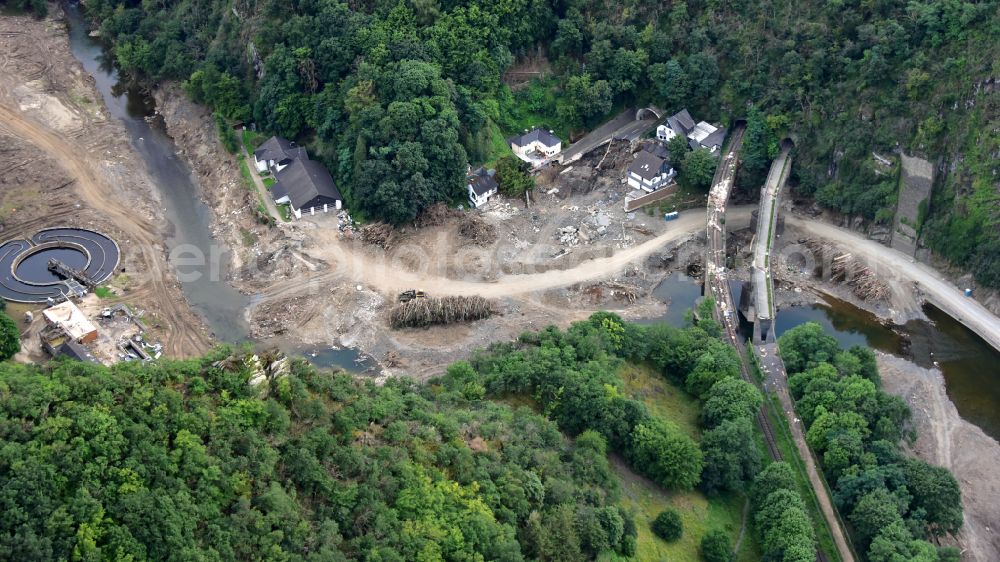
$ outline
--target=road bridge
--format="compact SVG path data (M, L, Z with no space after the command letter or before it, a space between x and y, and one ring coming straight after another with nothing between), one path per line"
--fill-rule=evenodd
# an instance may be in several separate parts
M774 244L781 192L786 182L791 164L790 152L793 147L791 141L786 139L777 158L773 162L761 194L755 237L754 235L751 286L749 303L744 303L745 317L754 324L753 339L754 346L763 343L774 343L776 339L774 327L776 313L773 301L773 286L770 255Z

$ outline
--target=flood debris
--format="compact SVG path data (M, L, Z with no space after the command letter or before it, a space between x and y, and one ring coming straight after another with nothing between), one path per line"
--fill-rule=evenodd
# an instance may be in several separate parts
M473 321L487 318L498 312L498 306L494 301L478 296L450 296L441 298L427 298L415 299L396 305L390 312L390 324L393 329L412 327L424 327L434 325L448 324Z

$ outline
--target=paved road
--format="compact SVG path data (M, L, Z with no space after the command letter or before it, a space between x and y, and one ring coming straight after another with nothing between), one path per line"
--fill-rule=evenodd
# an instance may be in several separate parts
M273 217L277 224L285 222L274 201L270 192L264 184L258 172L254 163L254 158L247 151L244 145L241 149L251 176L259 197L263 202L269 214Z
M639 121L635 120L636 108L628 108L611 120L589 133L577 142L568 147L560 156L560 162L564 164L570 164L580 159L584 155L614 139L624 139L632 141L638 138L650 128L654 126L658 120L654 118L646 119Z
M1000 350L1000 319L975 300L965 296L961 289L955 286L938 272L925 264L911 261L911 257L853 232L826 223L794 216L786 216L786 223L824 239L836 242L857 255L865 256L876 270L876 274L903 279L916 284L927 300L972 330L995 348Z

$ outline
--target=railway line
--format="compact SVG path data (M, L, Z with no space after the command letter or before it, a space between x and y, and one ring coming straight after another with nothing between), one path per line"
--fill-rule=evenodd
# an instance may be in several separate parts
M739 330L738 309L735 304L729 284L726 259L726 211L728 200L734 184L745 128L745 124L736 124L715 174L709 195L707 213L707 244L705 264L704 294L713 298L716 304L714 311L715 318L724 329L726 337L736 350L740 358L741 378L759 388L751 373L750 356ZM820 511L832 533L839 554L844 562L854 562L853 554L847 545L846 539L837 519L832 503L827 492L818 476L815 465L806 458L809 481L820 504ZM757 423L761 430L769 456L776 461L783 459L775 438L775 431L767 415L767 402L756 414ZM816 560L826 562L828 556L817 547ZM794 420L788 419L789 426L793 428ZM792 414L787 411L781 413L787 417ZM778 165L784 167L784 158ZM802 443L795 443L801 449Z

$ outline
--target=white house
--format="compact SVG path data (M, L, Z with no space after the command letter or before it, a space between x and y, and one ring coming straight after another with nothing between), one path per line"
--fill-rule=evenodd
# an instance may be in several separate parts
M282 170L297 158L308 159L305 148L298 146L292 141L280 137L274 136L263 143L253 153L256 168L258 172L265 173L271 170L275 172Z
M495 170L487 170L481 167L470 174L467 179L467 187L470 205L475 209L487 203L491 197L498 193L498 183L495 177Z
M666 142L679 135L687 138L690 149L704 148L714 153L720 149L727 133L725 128L717 127L704 121L696 123L688 111L684 109L667 119L666 124L657 127L657 139L661 141Z
M663 147L648 147L637 154L627 170L627 182L630 187L648 192L653 192L671 183L677 174L662 155Z
M508 141L514 154L524 161L536 166L541 165L544 161L557 155L561 150L561 140L551 132L539 128L535 128L525 134L509 138Z
M276 204L289 204L291 210L296 218L301 218L303 213L314 215L318 212L336 211L342 208L342 197L327 169L320 163L304 158L296 158L277 171L275 175L276 182L271 189Z

